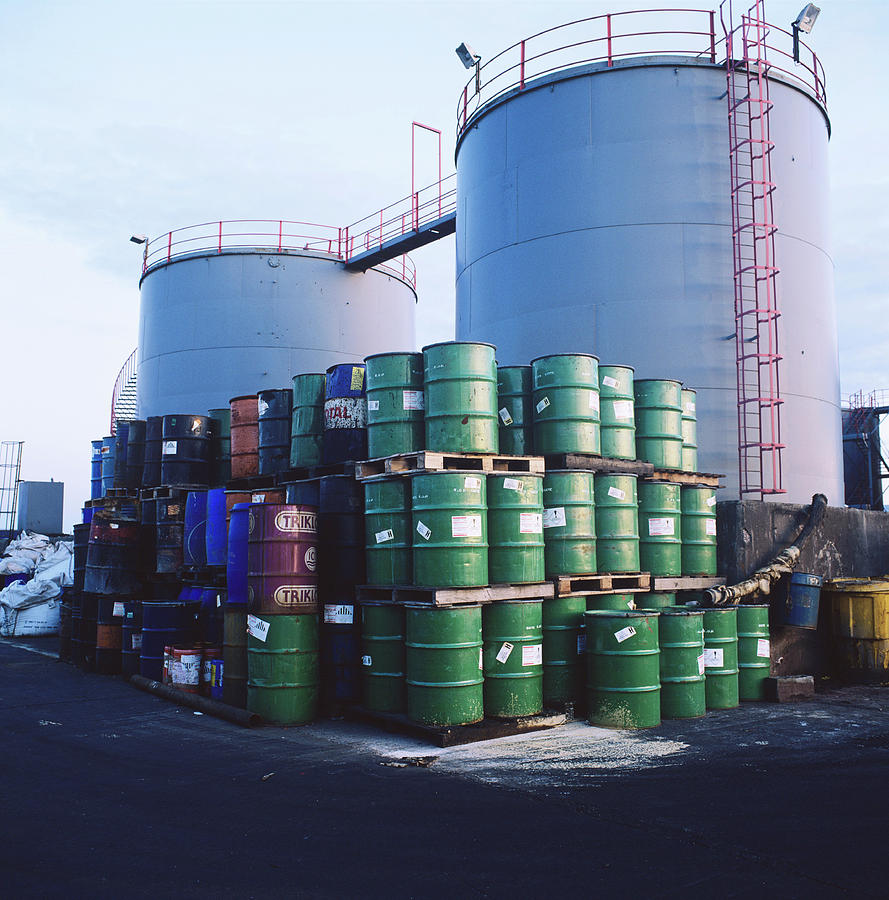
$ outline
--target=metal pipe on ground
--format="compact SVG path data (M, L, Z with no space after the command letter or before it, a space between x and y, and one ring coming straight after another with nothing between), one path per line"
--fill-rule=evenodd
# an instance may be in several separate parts
M263 724L262 718L257 714L210 699L197 694L189 694L156 681L137 674L130 677L129 682L138 688L154 695L205 714L211 715L248 728L258 727Z

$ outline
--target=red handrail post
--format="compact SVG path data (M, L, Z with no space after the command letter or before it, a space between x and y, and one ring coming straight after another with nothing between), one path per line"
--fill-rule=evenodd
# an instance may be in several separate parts
M168 232L168 252L167 261L169 262L171 258L172 232Z
M715 11L711 10L709 13L710 29L710 56L712 64L716 62L716 45L715 22Z
M218 253L221 253L222 245L222 229L223 225L222 221L219 222L218 239Z
M608 56L607 67L613 67L612 49L612 21L611 14L606 15L607 31L607 50Z
M279 219L279 234L278 251L281 252L282 248L283 221Z
M525 40L522 40L520 46L520 82L519 89L523 91L525 84Z

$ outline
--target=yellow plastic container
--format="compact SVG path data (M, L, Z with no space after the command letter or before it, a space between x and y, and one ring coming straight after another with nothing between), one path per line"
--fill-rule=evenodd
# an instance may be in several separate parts
M834 662L838 675L853 682L878 682L889 681L889 577L842 579L825 581L822 590L829 603L833 636Z

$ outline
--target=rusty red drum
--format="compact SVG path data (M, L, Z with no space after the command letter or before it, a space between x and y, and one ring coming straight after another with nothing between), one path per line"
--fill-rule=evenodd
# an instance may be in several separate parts
M248 557L248 609L252 614L273 615L316 614L318 609L317 532L317 508L309 506L267 503L251 503L249 510Z

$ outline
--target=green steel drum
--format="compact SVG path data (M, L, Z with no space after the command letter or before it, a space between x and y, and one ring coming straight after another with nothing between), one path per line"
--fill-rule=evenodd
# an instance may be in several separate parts
M405 657L405 611L403 606L395 604L377 604L361 603L361 622L362 703L367 709L379 712L402 713L406 710Z
M681 385L679 381L667 380L645 379L636 381L634 385L636 436L636 455L638 459L650 462L658 469L680 469L682 461L682 418Z
M610 593L604 594L588 595L585 599L585 604L586 610L615 610L622 611L633 610L637 607L636 598L640 596L639 594L628 594Z
M425 725L442 726L469 724L484 718L482 630L482 606L464 606L448 608L438 608L405 603L406 627L406 660L407 714L411 720Z
M532 376L531 366L497 367L497 377L499 432L499 453L506 455L531 455L533 451Z
M326 374L310 373L295 375L292 380L292 407L290 463L292 467L308 467L320 465L322 461L322 437L324 426L324 406L326 382Z
M717 572L716 501L715 488L692 485L681 487L682 575L715 576Z
M660 725L660 678L659 663L658 612L587 611L584 615L587 645L587 711L589 724L617 728L646 728Z
M640 570L663 576L679 576L682 570L681 517L681 501L680 484L643 481L638 484L639 504L638 517L640 540Z
M371 355L366 359L367 433L369 459L411 452L424 449L425 436L424 413L424 378L422 353L397 352Z
M681 394L682 409L681 428L683 442L682 446L681 469L687 472L696 472L698 463L697 456L697 429L696 406L696 390L682 388Z
M223 688L223 701L227 704L245 709L247 700L248 664L246 622L246 606L226 605L224 609L223 628L223 665L224 669Z
M482 614L483 631L484 715L496 718L507 718L533 715L541 712L543 700L543 661L542 600L500 600L484 606Z
M490 584L543 582L545 573L543 523L543 475L511 473L487 476L488 538L489 542L488 563Z
M447 587L483 586L489 584L488 561L486 489L484 476L450 472L437 472L412 476L412 543L413 585L432 587Z
M738 677L739 699L743 701L765 700L765 684L770 675L770 647L769 606L741 604L737 608L738 657L739 673Z
M319 691L319 616L314 615L279 615L264 617L248 617L248 627L252 618L269 627L264 640L249 633L247 644L248 681L247 688L247 710L260 715L266 723L281 725L294 725L309 723L316 717Z
M532 360L533 392L534 438L535 453L542 454L568 453L573 452L599 454L601 450L600 429L598 361L595 356L584 354L557 354Z
M590 472L566 470L552 470L545 474L543 484L543 517L545 552L545 573L547 578L558 575L587 574L597 572L596 533L594 494L594 475Z
M637 476L622 474L596 474L595 479L595 526L597 538L597 555L598 571L606 573L640 572L640 563L637 488Z
M675 719L699 717L706 714L706 694L704 669L703 611L671 608L661 610L659 623L661 701L661 714L663 719Z
M737 608L723 608L705 609L703 618L706 689L706 705L708 709L735 709L739 704Z
M464 342L444 342L423 347L425 404L425 449L450 452L499 453L497 399L497 375L494 346L489 344Z
M230 407L209 409L208 415L218 423L218 427L214 425L213 445L214 443L211 483L221 487L231 480L231 436Z
M404 476L364 482L365 508L364 523L365 527L366 573L367 583L373 585L408 585L412 583L411 516L411 482Z
M584 625L584 613L586 609L585 597L556 597L543 600L542 621L543 647L543 698L545 704L581 703L584 696L586 635Z
M636 594L636 604L637 608L652 609L661 609L676 606L676 594L664 592L649 592L642 594Z
M598 370L599 380L601 431L601 455L609 458L636 459L634 399L634 368L627 366L600 366Z

